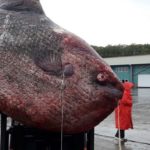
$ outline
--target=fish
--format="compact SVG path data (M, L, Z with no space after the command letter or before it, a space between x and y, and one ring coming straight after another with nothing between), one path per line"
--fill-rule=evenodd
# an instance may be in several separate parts
M56 24L46 16L39 0L0 0L0 111L13 119L26 126L40 129L52 132L60 132L62 129L64 133L78 133L88 131L97 125L112 113L122 95L124 89L118 78L111 68L97 52L85 41L78 36Z

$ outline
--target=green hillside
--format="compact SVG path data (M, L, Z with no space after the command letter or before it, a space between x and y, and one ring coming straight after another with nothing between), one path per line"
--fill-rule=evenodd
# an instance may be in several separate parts
M145 45L139 44L134 44L130 45L114 45L116 46L109 45L105 47L92 46L103 58L110 57L128 56L139 55L143 55L150 54L150 44L143 44Z

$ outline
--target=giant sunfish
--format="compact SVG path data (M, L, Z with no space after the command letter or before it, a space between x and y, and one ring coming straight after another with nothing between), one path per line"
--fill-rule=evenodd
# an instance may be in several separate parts
M0 0L0 111L27 126L47 130L53 132L60 132L62 125L62 118L63 120L63 129L64 133L77 133L89 130L98 124L108 116L114 109L117 105L118 100L122 97L123 87L122 85L110 67L92 47L79 37L57 25L46 16L40 4L39 0Z

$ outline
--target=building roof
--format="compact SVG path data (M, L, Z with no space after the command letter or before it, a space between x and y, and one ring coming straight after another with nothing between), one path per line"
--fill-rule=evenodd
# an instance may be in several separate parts
M125 65L140 64L150 64L150 55L139 55L135 56L132 56L118 57L104 58L105 61L110 65Z

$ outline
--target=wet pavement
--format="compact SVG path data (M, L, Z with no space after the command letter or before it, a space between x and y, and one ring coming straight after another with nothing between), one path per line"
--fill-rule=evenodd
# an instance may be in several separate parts
M129 141L122 145L122 150L150 150L150 88L140 88L138 89L134 89L132 93L133 97L133 111L132 115L133 119L134 129L130 129L125 132L125 135L128 140ZM109 116L101 123L95 128L95 150L120 150L118 145L114 143L114 136L116 131L115 126L114 116L114 112Z
M113 138L103 137L96 136L95 139L95 150L120 150L118 144L114 144L114 141L111 139ZM146 150L150 150L150 145L145 144L136 142L129 141L124 144L122 144L121 148L122 148L121 150Z

